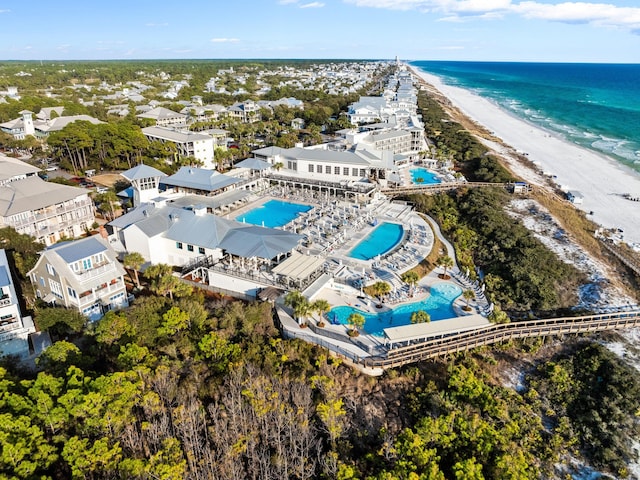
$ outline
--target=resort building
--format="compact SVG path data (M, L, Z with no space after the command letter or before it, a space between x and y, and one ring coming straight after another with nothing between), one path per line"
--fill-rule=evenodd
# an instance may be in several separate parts
M29 354L28 336L32 333L36 331L31 317L22 317L19 302L12 276L10 267L6 253L4 249L0 249L0 356L5 355L17 355L23 357Z
M191 157L202 163L205 168L215 168L214 150L215 146L214 138L210 135L203 133L198 133L185 130L176 130L169 128L156 126L154 127L146 127L142 129L143 134L151 141L155 140L163 142L169 142L175 144L179 157Z
M28 164L20 160L0 154L0 187L4 186L13 181L26 179L27 177L36 176L41 169Z
M235 177L220 173L214 170L192 167L181 167L176 173L170 176L163 177L161 180L161 189L168 193L196 194L209 196L221 193L233 188L236 184L240 183L240 179Z
M64 238L74 238L84 234L95 221L94 212L94 204L89 195L89 191L81 188L47 182L36 176L30 176L23 179L12 181L0 186L0 227L13 227L18 233L30 235L38 241L46 245L51 245Z
M28 273L37 297L48 303L76 309L92 321L101 318L106 311L128 306L128 299L124 280L125 270L117 260L116 254L107 241L98 234L83 239L56 244L44 250L34 268Z
M171 126L185 127L187 120L187 115L173 111L164 107L159 107L159 106L135 116L138 118L150 119L155 121L155 125L159 127L173 127Z

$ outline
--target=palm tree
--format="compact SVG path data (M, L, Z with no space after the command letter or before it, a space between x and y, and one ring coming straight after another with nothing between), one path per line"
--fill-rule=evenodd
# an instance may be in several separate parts
M141 266L145 263L145 259L140 253L136 252L130 252L124 256L123 262L126 268L134 272L134 281L137 288L140 288L140 285L138 272Z
M411 296L413 296L413 290L418 282L420 278L418 274L418 273L413 270L411 270L404 272L401 276L401 280L409 285L411 290Z
M317 323L319 327L320 326L324 325L323 319L323 315L330 311L331 307L328 301L324 299L316 299L311 305L312 310L320 315L320 318Z
M469 304L471 300L475 299L475 292L471 289L467 289L463 291L462 295L463 297L466 301L466 305L463 310L469 311L472 309L469 305Z
M411 315L410 320L412 324L425 323L429 323L431 320L430 314L423 310L416 310L418 311L414 311Z
M379 281L374 283L371 287L372 291L373 291L375 296L380 300L378 301L382 301L382 297L388 294L391 290L391 286L387 282L383 281Z
M366 318L361 314L354 312L349 315L347 320L347 324L351 327L349 333L350 336L356 336L359 334L359 330L363 328L366 321Z
M298 322L301 326L305 324L304 319L311 313L312 309L310 302L308 300L300 291L295 290L290 292L285 296L284 300L284 304L289 307L293 310L294 317Z
M274 169L279 172L284 166L285 165L281 162L276 162L273 166Z
M453 267L454 263L453 259L450 256L446 255L441 255L436 261L436 265L443 268L443 273L441 277L446 279L449 278L447 274L447 269Z

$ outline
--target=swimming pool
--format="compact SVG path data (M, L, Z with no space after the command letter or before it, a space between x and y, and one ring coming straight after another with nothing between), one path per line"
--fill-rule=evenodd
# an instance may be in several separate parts
M379 255L386 253L399 243L403 235L403 228L400 224L384 222L377 227L354 248L349 253L349 257L364 260L369 260Z
M416 311L425 310L431 317L431 321L434 321L456 317L453 307L453 302L463 292L460 287L452 283L444 282L433 285L430 289L430 294L428 298L422 301L398 306L392 310L377 314L366 312L352 306L338 306L331 309L327 315L329 320L333 323L348 324L347 319L354 312L359 313L365 317L365 324L363 328L365 333L380 337L384 336L383 328L411 325L411 314Z
M412 183L415 184L425 185L428 184L437 184L441 183L441 181L436 174L424 168L420 167L418 168L410 169L411 179Z
M269 200L259 207L253 209L242 214L235 218L239 222L248 223L272 228L284 226L293 220L301 213L311 210L312 206L277 200Z

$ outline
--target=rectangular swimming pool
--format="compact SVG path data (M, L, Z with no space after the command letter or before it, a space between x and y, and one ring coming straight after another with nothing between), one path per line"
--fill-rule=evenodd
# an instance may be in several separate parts
M259 207L253 209L237 216L235 220L239 222L274 228L284 226L293 220L301 213L311 210L312 206L277 200L269 200Z
M349 257L364 260L369 260L377 256L386 253L398 244L401 240L403 236L403 228L400 224L385 222L377 227L349 253Z

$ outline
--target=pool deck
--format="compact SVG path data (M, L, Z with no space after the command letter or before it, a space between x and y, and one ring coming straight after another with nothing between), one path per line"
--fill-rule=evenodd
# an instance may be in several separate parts
M465 290L472 289L476 299L469 301L470 311L464 311L467 301L460 296L452 303L457 324L465 324L463 317L468 316L470 329L480 315L487 315L491 308L480 286L471 280L455 266L448 271L449 279L440 278L441 269L437 269L421 279L411 293L400 275L419 264L432 251L435 235L442 241L449 256L455 260L455 253L450 243L442 236L436 223L428 217L416 213L410 205L380 197L363 206L316 192L277 187L264 192L253 201L233 211L229 216L234 218L270 200L279 200L310 205L312 209L280 228L304 235L305 241L297 250L303 254L320 256L325 259L324 268L331 280L323 286L314 289L311 301L321 298L328 301L332 307L346 305L371 313L381 313L399 305L421 301L427 298L433 284L450 281ZM388 350L386 339L363 333L354 339L347 335L347 326L324 321L324 327L318 327L315 316L307 319L308 328L301 328L280 301L275 303L283 330L288 337L297 337L324 346L345 360L352 359L352 365L371 375L380 375L381 371L366 371L357 361L364 357L382 355ZM399 223L405 228L403 238L392 250L371 260L362 260L350 257L349 252L379 225L384 222ZM365 295L362 287L381 280L391 284L392 292L385 299L382 310L375 307L378 301ZM408 168L405 172L410 183ZM266 277L273 274L262 272ZM433 321L440 323L448 319Z

